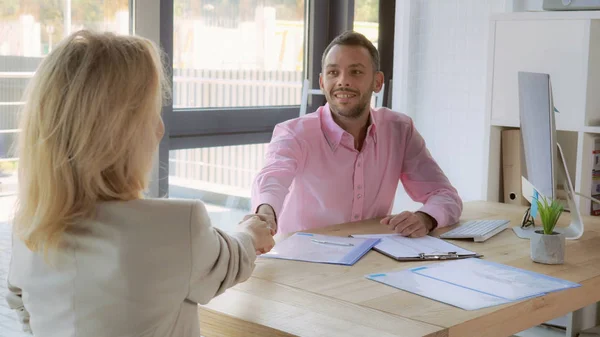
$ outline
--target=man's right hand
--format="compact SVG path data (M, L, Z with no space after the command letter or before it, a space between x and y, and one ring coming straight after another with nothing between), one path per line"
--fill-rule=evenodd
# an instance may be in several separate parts
M255 215L252 216L248 216L239 224L238 229L239 231L244 232L248 234L252 237L253 243L257 254L261 254L269 252L275 244L273 237L272 230L267 222L262 220L259 216Z
M269 204L263 204L258 207L256 214L249 214L245 216L243 220L245 220L253 216L258 216L262 220L267 222L272 230L272 235L276 235L278 227L274 210Z

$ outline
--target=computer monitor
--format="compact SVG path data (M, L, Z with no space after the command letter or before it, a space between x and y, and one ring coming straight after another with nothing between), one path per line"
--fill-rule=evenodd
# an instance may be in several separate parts
M557 141L552 90L549 74L526 72L518 72L518 78L520 123L521 129L522 159L522 194L530 203L535 202L534 197L535 190L539 196L557 200L558 185L564 188L567 199L567 207L570 212L571 222L568 227L557 227L555 231L563 233L567 239L578 239L583 233L583 225L578 205L575 201L575 193L560 145ZM524 238L530 238L535 230L541 230L541 226L529 227L517 226L512 228L518 236Z
M534 186L539 193L549 198L556 198L557 182L555 170L555 165L557 161L556 130L554 122L553 104L549 78L549 74L518 72L520 118L522 153L525 160L522 176Z

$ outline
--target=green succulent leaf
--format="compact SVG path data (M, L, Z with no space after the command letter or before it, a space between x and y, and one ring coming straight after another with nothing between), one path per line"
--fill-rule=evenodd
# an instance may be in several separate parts
M547 198L542 197L537 199L538 211L542 223L544 234L548 235L553 233L558 220L564 209L563 205L557 201L553 200L549 203Z

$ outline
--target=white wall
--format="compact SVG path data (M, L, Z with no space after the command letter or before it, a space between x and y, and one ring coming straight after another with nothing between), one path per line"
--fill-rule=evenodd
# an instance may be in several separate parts
M485 96L488 30L490 13L504 12L513 3L502 0L404 0L397 3L396 14L396 35L395 52L395 64L399 65L394 71L393 108L406 113L414 118L416 126L425 139L432 154L465 201L482 199L483 169ZM412 202L399 187L393 212L405 209L415 209L418 205ZM409 19L408 25L402 18Z

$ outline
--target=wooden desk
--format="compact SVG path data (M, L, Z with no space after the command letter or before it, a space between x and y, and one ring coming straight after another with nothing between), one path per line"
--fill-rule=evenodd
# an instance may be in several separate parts
M543 265L532 262L529 256L529 241L516 237L512 230L506 230L483 243L457 241L459 245L483 254L485 259L581 283L582 287L567 290L532 299L474 311L463 310L365 279L364 274L399 270L433 262L398 262L372 250L352 267L258 258L255 272L248 281L228 290L205 307L200 308L201 329L204 336L379 336L507 336L600 301L600 219L585 217L584 222L586 227L584 236L579 240L567 241L566 262L562 265ZM525 207L485 202L470 202L465 204L461 222L474 219L495 219L510 218L512 226L519 226ZM333 226L311 232L345 236L356 233L385 233L386 229L375 220ZM558 225L565 225L569 217L565 213ZM439 229L432 234L437 235L449 229Z

